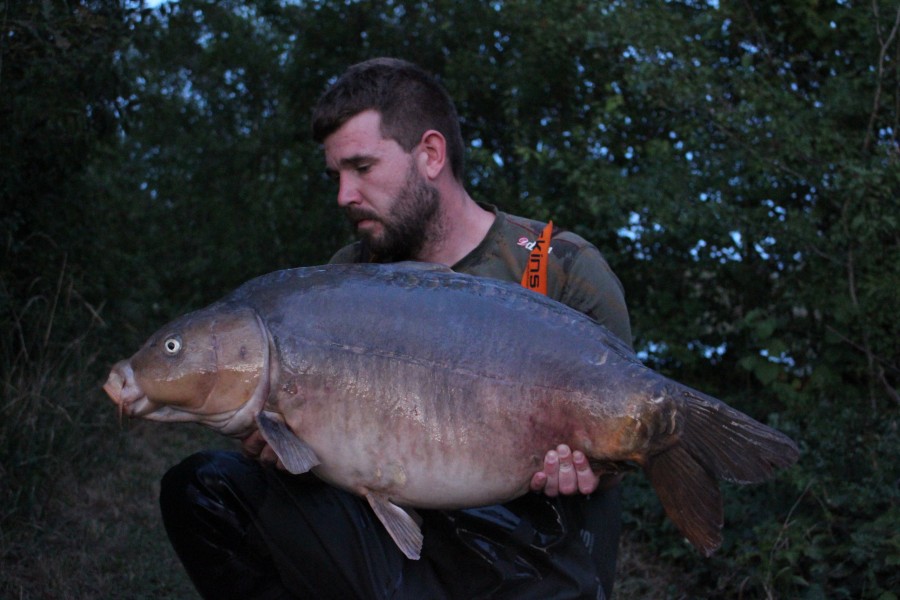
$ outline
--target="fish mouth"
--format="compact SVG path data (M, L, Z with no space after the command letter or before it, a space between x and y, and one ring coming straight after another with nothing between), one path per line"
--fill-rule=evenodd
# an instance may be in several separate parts
M102 388L117 406L120 416L137 417L145 417L158 410L160 406L149 399L140 388L136 381L129 361L122 361L113 366L107 380Z
M162 407L157 404L152 402L145 395L131 403L120 405L120 409L123 414L132 418L147 418Z

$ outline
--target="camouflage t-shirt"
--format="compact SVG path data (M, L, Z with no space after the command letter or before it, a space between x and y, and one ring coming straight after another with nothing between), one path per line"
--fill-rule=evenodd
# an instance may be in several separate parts
M632 342L630 324L622 286L597 248L576 234L554 227L549 253L547 295L593 318L605 326L630 346ZM538 221L507 214L483 203L482 207L494 213L496 218L486 236L476 248L451 267L454 271L495 279L519 282L528 264L528 260L535 242L546 224ZM377 257L371 255L360 241L340 249L331 259L332 263L377 262Z

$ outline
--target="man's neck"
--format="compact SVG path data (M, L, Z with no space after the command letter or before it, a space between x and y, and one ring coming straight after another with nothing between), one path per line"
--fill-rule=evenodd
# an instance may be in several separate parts
M419 252L416 258L423 261L453 266L477 247L486 236L495 218L494 214L478 205L462 187L455 187L448 193L442 193L439 233L434 240Z

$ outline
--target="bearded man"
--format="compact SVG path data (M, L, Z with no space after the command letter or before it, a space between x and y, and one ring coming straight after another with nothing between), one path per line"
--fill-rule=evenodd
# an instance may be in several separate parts
M257 433L243 441L244 453L202 451L172 468L163 479L160 500L168 535L200 594L207 598L540 598L608 598L611 594L620 526L618 477L593 473L584 455L563 445L548 449L542 470L533 475L531 493L506 504L461 510L419 510L425 542L420 560L406 559L374 516L366 500L307 476L291 475L278 468L276 456ZM410 260L438 263L471 275L521 282L532 249L547 224L504 213L471 197L464 186L464 148L457 112L446 90L431 75L407 61L381 57L352 66L321 96L313 115L313 137L324 146L326 169L338 185L336 202L353 224L360 241L337 251L331 262L388 262ZM630 345L631 332L621 284L593 244L558 228L550 240L545 293L597 320ZM484 440L484 452L491 453L490 440ZM348 319L353 319L353 306L346 306Z

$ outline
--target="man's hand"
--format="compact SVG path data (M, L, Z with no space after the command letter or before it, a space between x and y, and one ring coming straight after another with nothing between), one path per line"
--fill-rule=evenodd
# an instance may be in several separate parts
M286 470L274 451L265 440L260 432L256 430L241 441L243 452L247 455L260 461L265 464L274 464L278 469Z
M554 497L560 494L569 495L579 492L586 495L594 492L600 487L606 489L618 483L619 477L615 475L604 475L601 483L601 476L593 472L586 456L580 451L572 452L567 445L561 444L554 450L549 450L545 456L543 470L534 474L530 486L532 491L542 492L549 496Z

